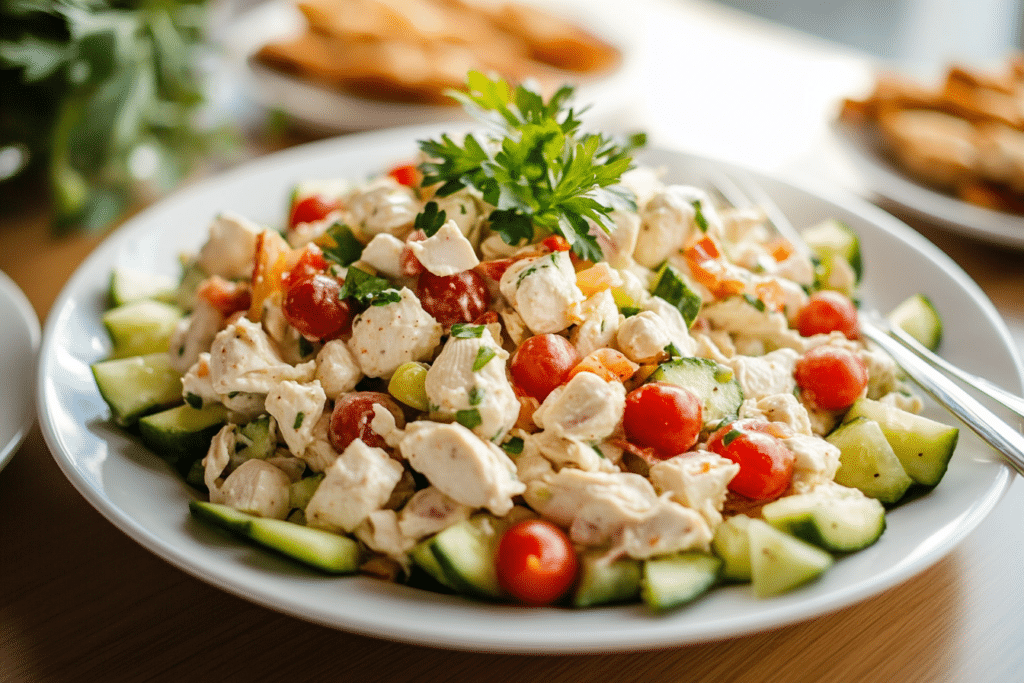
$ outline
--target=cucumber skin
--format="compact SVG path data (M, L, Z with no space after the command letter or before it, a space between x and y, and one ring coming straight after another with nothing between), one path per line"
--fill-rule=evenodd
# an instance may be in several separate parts
M609 563L604 563L596 556L586 554L580 558L580 569L578 582L572 593L571 602L573 607L581 608L614 603L631 602L639 598L643 569L640 561L629 558L622 558Z
M110 409L116 422L122 426L132 426L141 416L171 407L182 402L180 374L171 368L166 353L155 353L146 355L100 361L89 366L98 390ZM136 388L127 399L121 389L126 381L143 382L144 386Z
M886 524L884 514L878 527L863 536L862 540L851 543L836 543L831 536L822 530L823 524L812 513L795 519L768 520L769 524L782 531L830 552L846 553L858 551L871 545L877 541L885 530Z
M226 421L227 411L222 405L215 404L199 409L183 404L173 408L141 418L138 424L139 435L146 446L173 467L183 479L198 487L198 481L192 481L189 475L193 472L196 463L202 460L209 449L211 441ZM191 422L188 429L176 429L181 420Z
M281 520L260 518L234 509L225 505L196 500L190 500L189 509L193 517L283 556L325 573L338 575L358 572L359 560L359 545L350 538L313 528L300 526ZM304 546L299 538L304 535L319 542L324 541L333 548L329 554L323 554L321 549L314 548L312 544Z
M641 599L651 608L658 611L670 610L690 603L703 595L718 582L722 563L721 559L711 554L698 551L690 551L645 561L640 590ZM670 583L683 572L691 574L685 586L666 586L661 583L667 576Z

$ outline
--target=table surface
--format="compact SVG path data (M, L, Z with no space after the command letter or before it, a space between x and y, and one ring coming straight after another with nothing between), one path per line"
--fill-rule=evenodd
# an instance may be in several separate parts
M750 681L914 681L1004 682L1024 680L1024 483L1018 477L992 514L949 555L911 580L853 606L778 630L705 644L643 652L578 656L518 656L446 651L373 639L321 627L257 606L187 575L137 545L90 507L60 472L36 426L0 477L4 516L0 529L0 681L130 680L297 680L346 678L363 681ZM839 161L820 157L828 147L819 143L836 98L866 83L875 65L863 55L698 2L666 3L639 3L647 10L639 97L630 99L627 121L645 126L656 142L735 159L795 176L810 175ZM20 285L42 320L73 270L103 238L96 236L53 237L48 228L50 208L43 192L22 183L0 199L0 267ZM1024 260L1021 253L979 242L903 217L958 262L991 298L1008 323L1020 347L1024 347ZM801 98L782 115L751 117L750 101L761 111L773 109L788 83L801 83ZM687 106L680 98L696 90L713 88L720 108ZM704 65L681 74L665 63ZM737 81L757 89L732 87Z

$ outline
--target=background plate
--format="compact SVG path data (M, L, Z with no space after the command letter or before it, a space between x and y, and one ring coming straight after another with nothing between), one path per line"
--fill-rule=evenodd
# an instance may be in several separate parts
M968 203L919 183L907 176L883 157L872 135L842 121L836 121L831 128L840 142L840 147L860 175L871 193L952 231L971 237L1017 249L1024 249L1024 216L994 210Z
M0 345L3 352L3 372L0 381L0 470L10 461L35 422L35 390L36 358L40 340L40 324L34 310L24 294L6 273L0 272Z
M101 320L111 268L124 265L175 274L178 252L199 247L212 217L220 210L234 210L266 225L283 225L291 186L302 178L346 177L356 179L383 171L415 154L415 141L440 132L434 127L363 134L304 146L273 155L175 195L133 218L92 253L67 284L48 317L40 359L38 404L41 428L58 464L86 499L119 528L148 549L187 572L246 599L316 623L390 639L451 648L530 653L626 650L699 642L777 627L849 605L905 580L946 554L992 510L1010 483L1010 470L966 429L944 481L935 491L890 513L887 531L876 545L838 561L817 583L768 601L753 598L748 585L721 588L682 610L658 616L637 605L581 610L500 606L426 592L362 577L325 578L215 532L189 518L186 502L195 495L159 459L113 426L88 367L110 351ZM887 214L856 199L828 198L754 173L798 227L832 216L846 222L860 233L866 267L865 300L885 311L916 290L926 292L939 306L947 322L944 355L974 373L1001 378L1011 388L1021 388L1021 371L1004 324L978 287L945 254ZM723 164L668 151L650 151L646 161L666 168L672 180L699 181ZM927 413L945 420L946 414L932 406Z

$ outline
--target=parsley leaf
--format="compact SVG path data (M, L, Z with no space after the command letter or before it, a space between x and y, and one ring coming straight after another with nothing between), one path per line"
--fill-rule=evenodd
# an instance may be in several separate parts
M482 337L485 327L484 325L474 325L466 323L454 323L450 330L450 337L455 338L478 338Z
M480 346L472 367L472 371L476 372L482 369L493 358L498 354L493 348L486 346Z
M457 422L468 429L472 429L482 424L482 419L478 409L472 407L472 409L456 411L455 418Z
M434 236L447 220L447 216L444 210L440 210L436 201L430 201L425 204L423 211L416 216L414 220L414 230L423 230L427 237Z
M358 268L353 267L348 269L345 280L338 295L340 299L351 298L364 305L380 306L401 301L400 293L385 279L374 276L369 273Z
M325 232L317 241L317 245L321 247L325 258L346 267L360 259L363 249L363 245L354 235L349 227L345 224L336 222L330 227Z
M593 228L608 230L611 226L610 212L616 208L636 208L631 192L618 185L622 174L633 167L631 151L647 142L642 133L621 144L601 135L578 133L581 123L576 111L567 105L575 90L565 85L545 101L539 93L520 84L514 88L501 79L493 80L478 72L469 72L467 92L451 93L472 113L489 125L488 133L466 135L460 144L445 134L438 140L420 141L420 147L429 159L420 166L424 185L440 185L435 194L444 197L468 186L480 191L485 201L496 208L489 217L492 229L509 245L533 242L536 232L562 234L578 257L596 262L603 256Z

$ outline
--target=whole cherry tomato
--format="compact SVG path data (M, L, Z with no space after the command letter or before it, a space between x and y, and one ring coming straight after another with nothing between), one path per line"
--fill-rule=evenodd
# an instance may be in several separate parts
M824 290L816 292L810 296L808 301L797 314L797 328L800 335L805 337L814 335L839 331L849 339L856 339L858 335L858 317L857 308L848 297L837 291Z
M753 500L769 500L779 497L789 486L792 480L795 456L775 434L776 428L768 422L746 419L733 422L722 427L712 434L707 444L709 450L740 465L740 470L727 486L732 491Z
M289 284L282 301L282 311L287 321L305 337L313 341L327 340L350 334L354 312L348 300L339 298L341 284L337 279L323 273L318 273Z
M863 392L868 382L868 371L866 365L859 355L850 350L832 345L822 345L809 350L797 361L794 371L794 377L805 398L819 408L826 410L839 410L849 407Z
M433 317L446 328L457 323L469 323L481 316L490 306L490 294L481 276L472 270L463 271L449 276L439 276L424 270L418 278L415 292L424 310Z
M529 519L517 523L503 533L499 541L496 553L496 567L499 583L508 593L521 602L532 605L546 605L554 602L564 595L573 586L578 570L578 559L570 540L560 528L548 521L539 519Z
M543 334L528 338L520 346L511 360L509 370L515 387L522 393L542 402L554 389L567 380L570 372L581 360L578 350L564 337L554 334Z
M700 399L692 391L680 386L663 382L650 382L627 394L623 423L626 438L633 443L653 449L658 457L666 459L688 451L698 440L703 424L703 411Z

